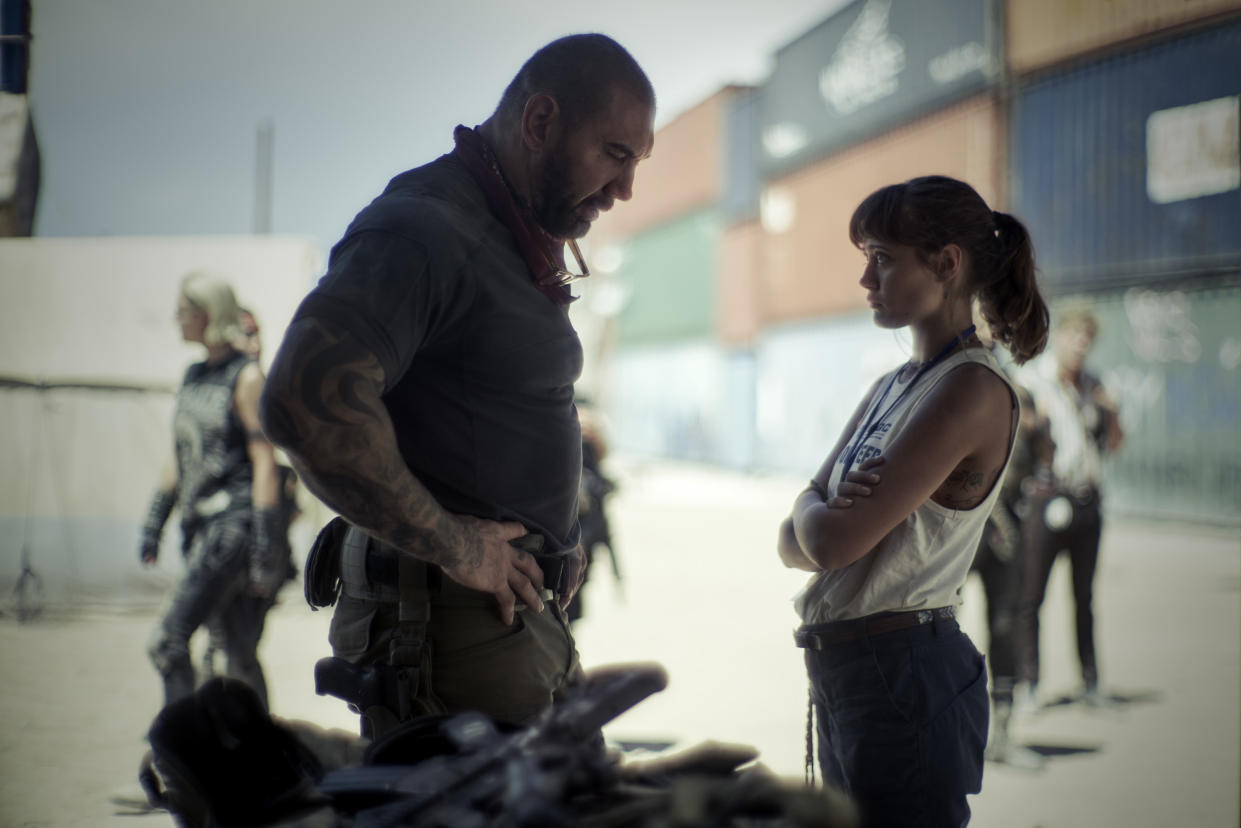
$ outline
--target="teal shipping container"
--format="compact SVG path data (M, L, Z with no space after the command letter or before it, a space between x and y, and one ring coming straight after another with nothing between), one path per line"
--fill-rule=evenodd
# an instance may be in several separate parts
M1126 442L1105 466L1105 508L1128 514L1238 525L1241 518L1241 286L1199 290L1133 288L1085 298L1102 325L1086 367L1100 377L1118 404Z
M626 302L618 317L617 344L619 348L652 343L712 338L714 332L716 312L716 281L718 250L723 231L723 220L717 210L709 209L694 213L626 240L621 247L621 263L616 272L617 281L625 287Z

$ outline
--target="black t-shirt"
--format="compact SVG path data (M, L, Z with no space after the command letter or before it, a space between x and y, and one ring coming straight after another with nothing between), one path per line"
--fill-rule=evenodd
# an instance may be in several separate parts
M582 348L564 306L555 304L537 289L508 229L488 211L483 193L456 158L450 155L395 177L382 195L360 213L332 252L327 273L294 315L336 322L378 358L385 375L384 402L393 421L403 461L448 511L497 520L516 520L545 536L546 552L568 549L578 543L577 493L581 467L581 437L572 391L582 369Z

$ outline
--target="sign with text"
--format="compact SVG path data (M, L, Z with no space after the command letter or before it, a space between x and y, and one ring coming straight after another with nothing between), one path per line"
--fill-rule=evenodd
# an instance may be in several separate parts
M997 37L992 33L992 0L857 0L778 52L775 67L760 93L760 130L763 173L771 179L807 164L835 150L942 107L984 89L1000 72Z

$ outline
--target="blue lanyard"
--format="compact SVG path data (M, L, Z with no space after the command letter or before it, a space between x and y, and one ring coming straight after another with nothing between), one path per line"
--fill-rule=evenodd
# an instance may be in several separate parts
M960 344L975 333L976 325L970 325L949 342L930 360L922 365L912 379L900 392L892 403L877 417L879 407L885 400L900 371L894 371L880 396L876 400L865 423L852 446L847 450L844 469L841 475L841 480L850 471L862 446L871 435L874 429L887 418L905 396L927 372L944 359Z

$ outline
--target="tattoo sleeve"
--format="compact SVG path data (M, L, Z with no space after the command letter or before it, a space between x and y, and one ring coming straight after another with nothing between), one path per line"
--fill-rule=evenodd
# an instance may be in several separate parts
M291 325L272 366L260 406L264 429L274 443L284 449L309 489L349 522L416 557L446 567L477 564L479 545L468 537L469 528L445 511L402 461L392 422L381 399L385 377L376 357L330 323L314 318L301 318Z

